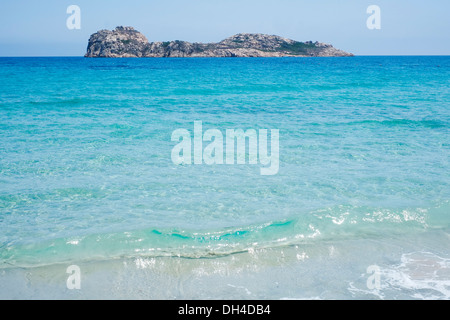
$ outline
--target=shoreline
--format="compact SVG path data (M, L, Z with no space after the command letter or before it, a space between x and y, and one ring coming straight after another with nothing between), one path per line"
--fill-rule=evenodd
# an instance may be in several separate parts
M446 232L432 230L422 234L404 238L369 240L345 240L298 246L243 252L224 257L193 259L171 257L149 258L142 257L117 259L106 261L86 261L78 264L81 270L81 290L69 290L66 286L68 264L58 264L45 267L0 269L0 279L5 289L0 292L0 299L166 299L170 300L177 299L260 299L264 300L279 299L412 299L425 298L450 299L450 290L445 289L450 275L450 256L444 256ZM367 268L372 265L380 266L381 274L381 288L377 290L367 289L366 282L370 275ZM427 243L442 237L442 246L430 253Z

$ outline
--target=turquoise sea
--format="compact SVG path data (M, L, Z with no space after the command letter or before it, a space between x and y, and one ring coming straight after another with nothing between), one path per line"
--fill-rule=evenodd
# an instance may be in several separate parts
M148 59L22 58L0 58L0 299L21 298L244 299L450 299L450 57L395 57L311 58L198 58ZM193 133L194 121L202 121L203 130L250 129L279 129L279 172L271 176L260 175L260 164L210 165L174 165L170 153L177 143L171 140L172 131L183 127ZM69 290L66 285L69 265L79 265L81 272L81 289Z

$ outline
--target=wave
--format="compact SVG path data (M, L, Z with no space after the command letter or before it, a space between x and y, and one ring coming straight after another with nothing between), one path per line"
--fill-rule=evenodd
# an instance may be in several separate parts
M387 120L370 120L352 121L344 122L322 123L308 123L308 125L317 126L323 126L321 125L330 126L381 126L390 128L393 127L420 127L432 129L443 128L448 128L448 122L441 120L422 120L400 119L391 119Z
M448 123L444 121L440 120L421 120L399 119L393 119L389 120L372 120L358 121L347 123L353 125L379 125L388 127L405 126L411 127L418 126L416 127L435 128L440 128L447 127Z
M51 100L31 101L26 102L32 106L72 106L87 105L102 102L107 102L109 101L105 99L103 100L97 100L90 98L78 97L74 97L76 98L59 98L61 99L56 98Z
M74 261L104 260L134 257L178 257L194 259L219 257L254 250L306 244L318 241L332 241L346 239L362 239L382 237L388 235L422 231L431 228L449 228L448 218L449 206L448 202L443 205L430 209L380 209L363 207L340 206L321 209L293 218L239 227L233 227L211 230L164 229L152 228L70 237L30 243L0 243L0 268L37 266Z

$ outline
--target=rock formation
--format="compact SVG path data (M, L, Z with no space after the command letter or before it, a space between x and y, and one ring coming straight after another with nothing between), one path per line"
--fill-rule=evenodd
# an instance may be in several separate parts
M85 57L108 57L112 58L121 57L284 57L288 56L309 57L334 57L353 56L352 54L336 49L332 45L316 42L300 42L273 35L255 34L251 34L243 33L235 35L217 43L192 43L184 41L153 42L149 43L146 37L131 27L117 27L114 31L102 30L91 35Z

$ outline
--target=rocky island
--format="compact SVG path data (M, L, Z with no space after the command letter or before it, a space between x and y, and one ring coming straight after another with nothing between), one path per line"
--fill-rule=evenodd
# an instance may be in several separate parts
M228 38L217 43L192 43L184 41L153 42L149 42L145 36L131 27L117 27L114 31L104 30L99 31L91 35L85 57L106 57L110 58L127 57L285 57L289 56L304 57L341 57L352 56L354 55L335 48L331 45L312 41L302 42L296 41L273 35L241 33Z

